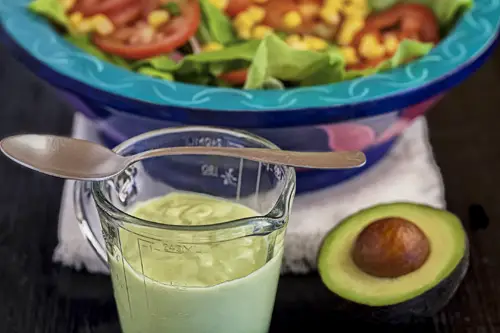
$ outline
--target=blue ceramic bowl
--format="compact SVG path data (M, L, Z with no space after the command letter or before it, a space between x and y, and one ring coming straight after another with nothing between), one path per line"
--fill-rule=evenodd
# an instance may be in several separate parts
M413 119L424 113L445 91L463 80L482 64L496 43L500 22L500 0L476 0L474 7L462 16L453 31L426 56L397 69L367 77L334 84L277 91L251 91L200 86L160 80L130 72L95 58L63 40L48 22L25 9L30 0L0 0L0 17L3 39L18 59L39 76L60 90L62 95L70 101L75 108L93 120L108 145L113 146L128 138L153 129L192 124L222 126L249 130L272 141L282 148L307 151L359 149L366 153L369 163L363 168L352 170L330 171L299 170L297 174L298 193L339 183L367 169L378 161L387 153L402 131L410 125ZM190 172L177 166L174 177L188 179Z

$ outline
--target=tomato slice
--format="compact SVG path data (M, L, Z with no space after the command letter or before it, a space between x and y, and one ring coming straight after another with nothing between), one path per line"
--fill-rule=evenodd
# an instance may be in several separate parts
M200 9L198 0L175 0L179 5L181 12L181 16L174 16L160 31L164 36L160 41L156 41L146 44L142 44L134 45L126 43L112 36L101 36L96 34L94 37L94 43L103 51L129 59L142 59L152 57L171 52L186 43L197 31L200 21Z
M297 10L297 7L295 3L291 1L284 1L270 0L264 7L266 11L266 15L263 23L275 29L283 30L285 28L283 24L283 17L287 12Z
M152 11L155 10L160 2L159 0L139 0L141 1L135 0L140 3L141 3L142 12L145 17Z
M142 9L138 3L134 5L130 5L125 8L120 8L108 14L109 19L112 21L115 26L120 27L124 26L139 18L142 12Z
M84 16L92 16L99 13L106 14L112 11L119 10L125 8L130 4L134 4L135 0L106 0L102 1L96 0L81 0L76 6L76 11L80 11Z
M424 5L413 3L400 3L384 11L370 15L367 19L364 27L356 36L355 41L359 43L360 36L362 36L368 31L392 31L404 38L411 38L419 40L423 42L431 42L435 43L439 42L439 25L436 17L431 9Z
M244 84L247 78L248 73L248 69L238 69L240 70L236 70L221 74L219 78L231 84L237 85L241 85Z
M233 17L247 9L247 8L251 6L252 2L251 0L229 0L228 4L225 10L225 11L229 16Z

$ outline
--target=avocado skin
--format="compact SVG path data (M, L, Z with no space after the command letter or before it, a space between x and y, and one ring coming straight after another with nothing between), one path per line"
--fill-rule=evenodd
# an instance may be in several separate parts
M333 293L332 294L336 299L333 311L340 312L345 319L351 320L362 321L377 324L402 324L412 322L422 317L429 317L434 315L442 309L451 299L457 290L465 276L469 266L469 244L466 237L466 244L464 256L449 276L447 277L434 287L421 295L407 301L393 305L377 307L356 303L343 298Z

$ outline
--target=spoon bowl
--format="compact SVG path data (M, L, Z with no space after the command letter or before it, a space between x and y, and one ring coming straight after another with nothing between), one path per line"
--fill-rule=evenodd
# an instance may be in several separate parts
M209 155L237 157L265 163L280 164L294 167L326 169L343 169L361 167L367 162L364 153L357 151L329 152L300 152L255 148L207 147L174 147L151 150L130 156L122 156L103 146L89 141L73 138L49 135L25 134L6 138L0 141L0 150L8 157L19 164L39 172L62 178L89 181L97 181L110 178L120 173L130 165L138 161L153 157L172 155Z
M114 176L119 173L128 166L126 158L116 154L111 150L101 145L89 141L71 138L48 135L25 134L25 135L12 136L0 141L0 150L8 157L14 161L26 167L46 174L63 178L87 180L103 180Z

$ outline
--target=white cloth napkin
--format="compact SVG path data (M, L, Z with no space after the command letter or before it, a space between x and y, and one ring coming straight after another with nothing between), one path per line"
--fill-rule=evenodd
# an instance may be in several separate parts
M306 273L316 269L316 256L321 242L325 234L343 218L359 210L376 204L397 201L408 201L426 204L439 208L445 208L443 184L439 170L435 163L428 139L426 119L420 118L404 134L386 158L360 176L336 186L318 191L297 196L295 200L287 232L283 268L283 272ZM59 244L54 253L54 261L78 269L86 268L89 272L100 273L108 273L107 267L102 263L81 234L75 217L72 199L72 182L66 182L62 200L59 221ZM82 115L77 114L74 121L73 136L79 138L95 141L99 141L95 128Z

